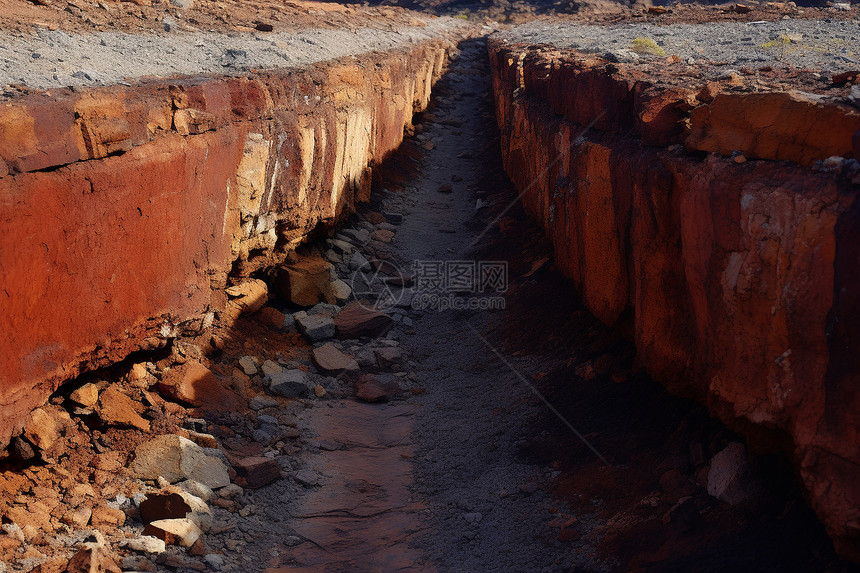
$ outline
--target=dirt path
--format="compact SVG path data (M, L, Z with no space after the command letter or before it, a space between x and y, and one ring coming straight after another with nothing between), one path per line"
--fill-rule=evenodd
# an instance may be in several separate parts
M446 303L498 300L499 293L494 292L479 273L482 263L488 270L498 263L508 264L509 256L498 262L477 254L489 236L484 234L492 218L488 211L496 189L487 188L487 173L496 163L492 104L489 98L483 45L477 42L467 48L453 70L438 86L437 108L427 136L436 146L426 154L426 166L406 202L410 212L396 237L405 260L461 262L478 271L476 288L439 294L440 310L427 309L416 323L416 335L404 339L403 345L416 360L416 383L427 391L418 397L415 436L420 449L416 462L417 491L428 499L430 532L420 543L443 571L526 571L563 570L575 563L584 564L589 560L576 555L569 541L558 541L559 531L546 525L556 517L550 511L566 512L547 492L553 469L525 462L517 450L528 431L528 418L537 413L553 415L534 399L531 389L497 356L485 336L499 328L504 319L504 310L443 309ZM449 194L437 191L447 184L454 190ZM417 294L416 305L425 301Z
M565 510L545 492L552 469L524 462L517 453L530 417L542 406L531 400L531 391L495 355L481 333L500 319L498 311L464 311L424 308L431 300L466 301L500 294L493 292L437 292L434 300L420 278L434 261L478 264L469 253L486 215L475 206L487 166L479 158L495 152L484 42L476 41L463 45L463 53L437 87L440 94L416 142L424 155L414 177L401 193L381 192L380 210L404 214L390 250L404 273L416 272L414 289L395 295L412 298L412 306L387 338L410 358L402 372L377 380L411 388L389 404L363 404L347 398L305 410L299 417L299 429L314 436L303 458L304 469L317 484L290 505L288 524L304 542L281 555L279 571L305 570L428 571L522 571L561 570L573 563L589 563L547 523L562 516Z

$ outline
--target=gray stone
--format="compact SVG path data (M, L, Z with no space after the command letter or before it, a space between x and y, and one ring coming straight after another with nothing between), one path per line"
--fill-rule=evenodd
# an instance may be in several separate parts
M402 363L402 352L398 346L391 346L389 347L377 348L373 350L380 367L390 367Z
M355 353L355 358L360 366L365 367L374 366L376 363L376 357L372 349L367 348L363 348Z
M352 290L348 284L339 279L330 283L327 293L334 300L339 304L344 304L349 300Z
M294 477L296 481L302 485L309 487L313 486L318 484L320 477L317 473L311 470L307 469L303 469L296 472Z
M369 262L360 251L356 251L352 256L349 261L349 270L355 271L361 269L369 269Z
M237 497L241 495L244 491L242 487L235 484L231 484L221 489L218 493L221 497L228 499Z
M262 426L269 425L277 427L279 424L278 420L272 416L264 414L257 416L257 423Z
M292 329L295 325L295 319L294 315L289 314L285 314L285 319L283 328L287 330L288 330Z
M301 370L283 370L283 371L265 379L272 393L286 397L312 396L316 384L311 378L310 374Z
M249 408L256 411L267 408L275 407L279 406L277 400L268 396L260 395L256 396L249 401Z
M223 556L213 553L211 553L204 556L204 560L207 564L211 568L216 571L220 571L225 564L225 560Z
M146 571L153 570L153 563L148 558L138 555L129 554L129 555L123 556L120 563L122 571L134 572L139 571ZM6 573L5 565L0 568L0 573Z
M332 316L336 314L341 310L338 306L334 304L322 303L318 303L311 308L307 311L307 315L311 316L320 314L325 315Z
M349 255L355 251L355 246L350 243L349 242L337 239L331 239L328 241L333 251L341 255Z
M345 372L357 372L359 369L359 365L356 360L342 352L331 343L327 343L314 349L312 353L312 357L315 364L322 373L336 375Z
M737 505L751 498L756 493L756 483L748 462L745 446L739 442L733 442L713 457L708 474L707 490L709 494L731 505Z
M256 442L265 445L269 445L273 440L275 436L271 433L263 429L256 429L252 435L252 439Z
M215 495L213 489L201 483L194 480L184 480L176 485L185 492L194 496L206 502L210 501Z
M370 241L370 233L368 229L347 229L342 229L341 234L351 243L358 246L364 246Z
M333 337L335 333L335 327L334 322L331 316L323 315L311 315L296 319L299 331L311 341L318 341Z
M256 361L253 357L249 356L243 356L238 361L239 365L242 370L246 375L251 376L257 374L258 370L257 366Z

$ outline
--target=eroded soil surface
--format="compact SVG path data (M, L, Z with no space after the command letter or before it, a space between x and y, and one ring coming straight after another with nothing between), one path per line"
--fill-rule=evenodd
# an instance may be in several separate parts
M303 66L314 63L377 50L382 51L441 36L463 27L463 22L449 19L431 19L416 26L357 27L351 30L318 28L311 28L290 32L228 34L215 32L178 32L166 35L105 32L90 34L71 34L61 31L43 31L33 36L14 38L7 34L0 34L0 58L7 64L0 73L0 84L13 84L42 89L71 86L109 85L135 81L143 77L166 77L204 74L237 75L257 69L267 70Z
M0 543L5 571L61 571L86 542L124 570L163 571L427 570L436 571L722 570L747 569L848 571L802 500L784 459L762 457L753 462L755 497L732 507L706 493L710 459L738 438L691 402L673 398L639 370L622 327L608 331L583 309L574 291L554 267L549 245L523 215L499 164L484 42L469 41L437 89L432 109L416 120L415 132L381 172L371 201L342 231L303 247L302 256L326 257L357 295L368 287L362 305L381 309L392 322L390 330L339 339L302 335L295 324L302 311L277 298L237 322L87 376L58 391L51 403L69 413L62 450L41 461L22 450L1 475L2 509L17 508L18 524L5 523ZM40 23L42 37L60 37L82 21L93 31L112 29L162 34L167 15L184 32L228 27L247 35L260 22L276 22L271 36L254 36L253 42L308 42L317 32L277 36L308 23L320 29L354 24L355 7L214 3L186 11L159 3L89 5L79 14L70 3L42 4L8 2L10 17L3 26L18 38ZM231 467L260 467L260 473L231 474L232 485L209 491L186 482L171 485L124 475L134 450L157 433L185 436ZM212 518L202 537L188 546L143 546L140 504L148 495L187 489L206 503ZM199 408L158 394L167 371L188 362L201 362L225 383L228 408ZM464 285L436 292L419 282L431 263L506 264L505 290ZM360 17L381 43L410 41L396 26L423 28L405 10L382 8ZM272 380L285 372L300 372L314 389L298 399L273 393ZM111 395L130 412L119 426L103 418L108 386L133 402ZM329 344L350 363L338 374L325 370L313 353ZM93 383L101 400L95 411L71 394ZM503 301L504 309L443 308L490 300ZM347 310L344 304L314 307L317 314L336 317ZM391 290L393 299L381 305L370 295ZM220 34L214 44L227 49L232 36ZM332 44L344 38L334 33L319 32ZM250 68L255 48L245 47ZM361 262L386 261L375 269Z

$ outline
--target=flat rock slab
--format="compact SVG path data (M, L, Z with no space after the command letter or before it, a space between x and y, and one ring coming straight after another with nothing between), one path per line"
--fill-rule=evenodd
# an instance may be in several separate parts
M367 308L357 303L350 303L344 310L334 317L334 324L338 337L344 339L358 338L365 336L374 338L383 336L389 331L393 324L391 317L382 312Z
M410 460L415 454L410 438L413 421L412 407L400 405L370 405L344 400L331 408L315 410L309 428L321 441L341 444L340 450L323 452L312 460L313 470L321 476L318 484L307 492L293 511L289 524L299 536L311 541L286 550L285 560L313 570L341 571L352 570L384 571L405 570L423 570L417 562L421 557L421 551L410 547L411 540L422 528L419 514L426 506L411 501L412 469ZM267 572L303 570L292 568L279 568Z
M314 363L324 374L337 375L343 372L358 372L359 366L355 359L343 353L331 343L328 343L314 349L312 355Z

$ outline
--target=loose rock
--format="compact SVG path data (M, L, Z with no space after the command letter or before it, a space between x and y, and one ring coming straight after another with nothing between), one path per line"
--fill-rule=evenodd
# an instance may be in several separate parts
M273 458L257 457L249 457L241 460L234 466L239 476L244 482L245 487L254 489L264 486L280 478L281 469L279 464Z
M334 336L336 329L334 320L330 316L317 314L305 316L296 319L299 331L307 337L311 341L319 341Z
M148 524L143 531L143 535L150 535L162 540L167 544L180 545L189 549L200 538L202 532L195 522L187 518L181 519L168 519L155 521Z
M733 442L713 457L708 474L707 490L709 494L731 505L737 505L751 498L755 493L755 481L747 460L746 448L739 442Z
M392 319L385 313L368 309L355 302L348 305L334 319L334 324L338 337L345 339L355 339L363 336L374 337L380 337L387 333L393 325Z
M154 480L161 476L172 483L185 479L192 479L214 489L228 485L230 482L226 467L220 459L206 455L202 448L190 440L174 435L162 435L140 445L135 451L135 458L129 467L135 478Z
M286 299L300 306L311 306L325 299L325 294L330 281L330 263L321 258L302 258L296 262L279 268L276 278L276 285L279 292Z
M50 449L60 437L62 427L54 413L56 412L50 412L45 408L38 408L29 415L23 429L23 436L38 448L44 451Z
M328 343L313 350L312 357L315 364L321 372L331 375L337 375L346 372L356 372L360 369L356 360L340 351L332 343Z
M120 545L133 551L150 554L159 554L165 551L165 543L164 541L153 536L138 536L125 541Z
M106 423L111 424L134 427L147 432L151 429L149 422L141 417L138 411L143 409L142 405L136 402L115 388L111 387L102 392L99 397L99 404L98 411L99 415Z
M311 380L309 373L296 369L294 370L285 370L274 375L266 378L270 391L275 394L290 398L310 395L313 391L316 383Z
M87 383L72 392L69 397L73 401L87 408L91 408L95 407L98 401L99 390L97 385L92 383Z
M239 411L243 405L241 398L232 391L227 389L211 371L196 360L190 360L165 372L159 385L161 393L175 400L210 410L225 411Z
M400 364L402 361L402 351L397 347L386 347L382 348L377 348L373 350L373 352L380 367L391 367Z

